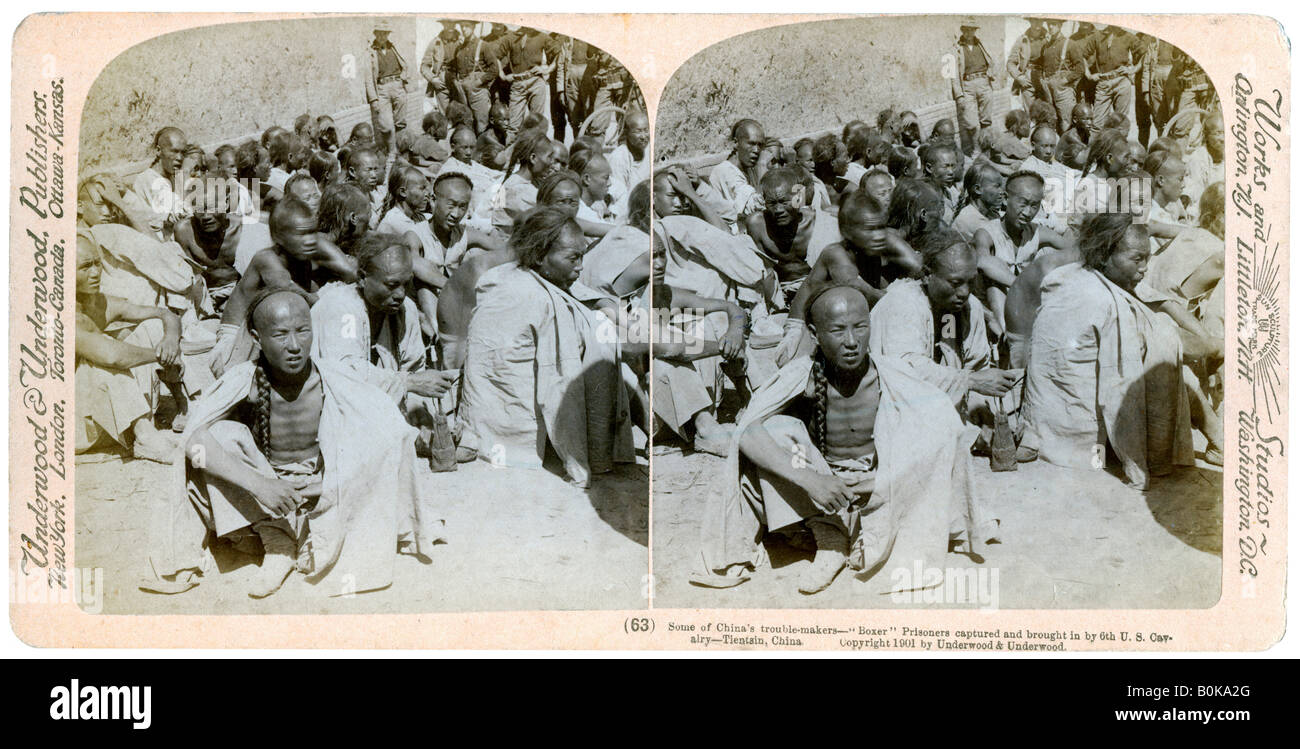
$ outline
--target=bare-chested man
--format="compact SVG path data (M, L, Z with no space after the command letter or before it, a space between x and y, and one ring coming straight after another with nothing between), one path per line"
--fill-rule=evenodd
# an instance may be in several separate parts
M801 525L812 532L817 555L799 578L798 590L809 595L826 589L846 566L866 573L890 561L897 566L938 566L949 547L950 533L959 518L974 552L980 543L996 541L996 527L978 517L965 482L953 480L967 469L969 440L947 398L894 359L869 355L871 312L863 283L825 284L810 296L811 325L818 343L814 352L791 361L753 395L728 457L726 482L708 498L702 526L704 568L690 580L707 587L729 587L744 581L763 564L763 535L774 532L798 538Z
M810 350L812 342L805 325L807 302L814 289L829 282L847 283L860 277L865 283L869 301L874 304L883 294L889 279L918 274L922 267L919 253L910 247L898 231L887 226L887 210L865 191L859 190L844 198L838 218L842 241L824 248L790 305L784 336L777 353L777 364L781 365Z
M810 206L801 175L791 168L782 167L769 170L760 181L764 210L750 215L745 222L747 233L766 254L775 260L775 269L779 280L787 291L791 294L808 274L823 249L839 239L832 217Z
M193 423L184 435L183 482L159 509L150 561L157 579L141 587L154 592L175 593L190 589L210 566L204 559L204 539L213 535L231 543L236 551L263 552L260 572L248 592L259 599L276 591L296 566L326 596L381 589L392 583L394 557L400 548L420 555L441 538L441 524L416 495L414 471L414 433L385 393L349 375L332 362L312 360L313 327L307 301L298 288L263 287L247 306L249 335L258 342L261 357L233 368L193 405Z
M318 243L318 226L316 216L307 205L295 199L286 199L276 205L269 222L273 246L254 255L224 309L217 343L213 350L211 366L214 375L219 376L230 367L251 358L255 353L254 341L245 334L247 328L244 324L249 303L259 290L265 287L295 286L313 303L320 287L332 280L352 281L356 279L355 260L340 253L336 247Z

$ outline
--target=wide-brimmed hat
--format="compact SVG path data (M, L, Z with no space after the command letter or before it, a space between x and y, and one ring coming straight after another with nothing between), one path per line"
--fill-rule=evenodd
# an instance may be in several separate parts
M969 28L976 29L980 28L974 16L968 16L963 16L961 23L961 29Z

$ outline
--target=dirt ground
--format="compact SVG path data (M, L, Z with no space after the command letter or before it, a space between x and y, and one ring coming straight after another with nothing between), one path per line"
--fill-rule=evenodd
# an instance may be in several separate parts
M372 613L444 612L449 611L629 609L645 606L644 579L647 572L648 492L644 452L639 450L639 463L622 465L615 472L595 478L587 491L573 485L551 470L496 469L484 461L461 465L456 472L433 474L421 460L418 478L422 487L436 495L446 523L448 543L437 546L427 564L405 554L398 558L394 583L386 590L325 599L296 572L279 592L264 600L250 599L244 591L257 570L258 558L228 553L216 557L223 570L184 594L169 596L141 592L137 586L148 573L148 522L151 503L164 500L169 467L147 461L111 460L77 465L77 505L76 562L79 567L104 568L105 614Z
M1076 471L1036 461L1005 473L991 473L986 459L973 458L974 489L1001 523L1002 544L988 546L982 566L956 552L946 555L946 567L958 569L981 567L996 571L999 609L1066 608L1206 608L1216 603L1220 595L1222 556L1222 471L1201 461L1155 482L1146 494L1128 488L1113 471ZM663 449L654 458L654 554L656 608L847 608L922 607L928 604L891 601L888 577L881 573L863 582L845 570L828 590L810 597L797 592L798 578L813 556L770 538L766 543L772 567L758 570L750 581L732 589L716 590L690 585L688 578L699 558L699 521L711 483L723 473L725 461L706 454ZM941 608L977 606L969 605L929 604ZM1205 440L1197 435L1198 457Z

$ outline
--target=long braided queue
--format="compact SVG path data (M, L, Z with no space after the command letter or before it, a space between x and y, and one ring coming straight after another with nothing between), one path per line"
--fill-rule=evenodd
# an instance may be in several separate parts
M812 439L816 447L821 454L826 455L826 442L828 398L827 393L828 382L825 374L824 361L820 350L815 353L813 358L812 373L814 388L815 407L811 420Z
M254 388L249 400L254 410L253 436L257 447L263 455L269 455L270 443L271 388L266 371L266 361L260 357L254 372ZM296 286L273 286L262 288L255 294L248 307L245 324L251 331L255 313L262 303L275 294L284 292L296 294L306 300L306 294Z
M811 417L811 437L818 450L825 454L826 448L826 436L827 392L828 382L825 372L825 358L818 348L812 356L812 374L814 390L815 409ZM860 292L869 302L871 298L869 291L870 287L858 276L848 281L828 280L814 285L805 307L805 315L810 320L813 307L821 296L832 289L843 287L852 288Z

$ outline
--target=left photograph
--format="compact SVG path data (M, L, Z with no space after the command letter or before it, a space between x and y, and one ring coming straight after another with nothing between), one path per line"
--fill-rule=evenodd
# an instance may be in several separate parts
M649 125L641 91L621 62L581 40L535 28L444 18L347 17L220 24L163 35L128 49L100 72L85 103L78 160L76 266L76 565L103 570L101 614L392 613L456 611L637 609L648 605L648 343L643 332L650 277Z

